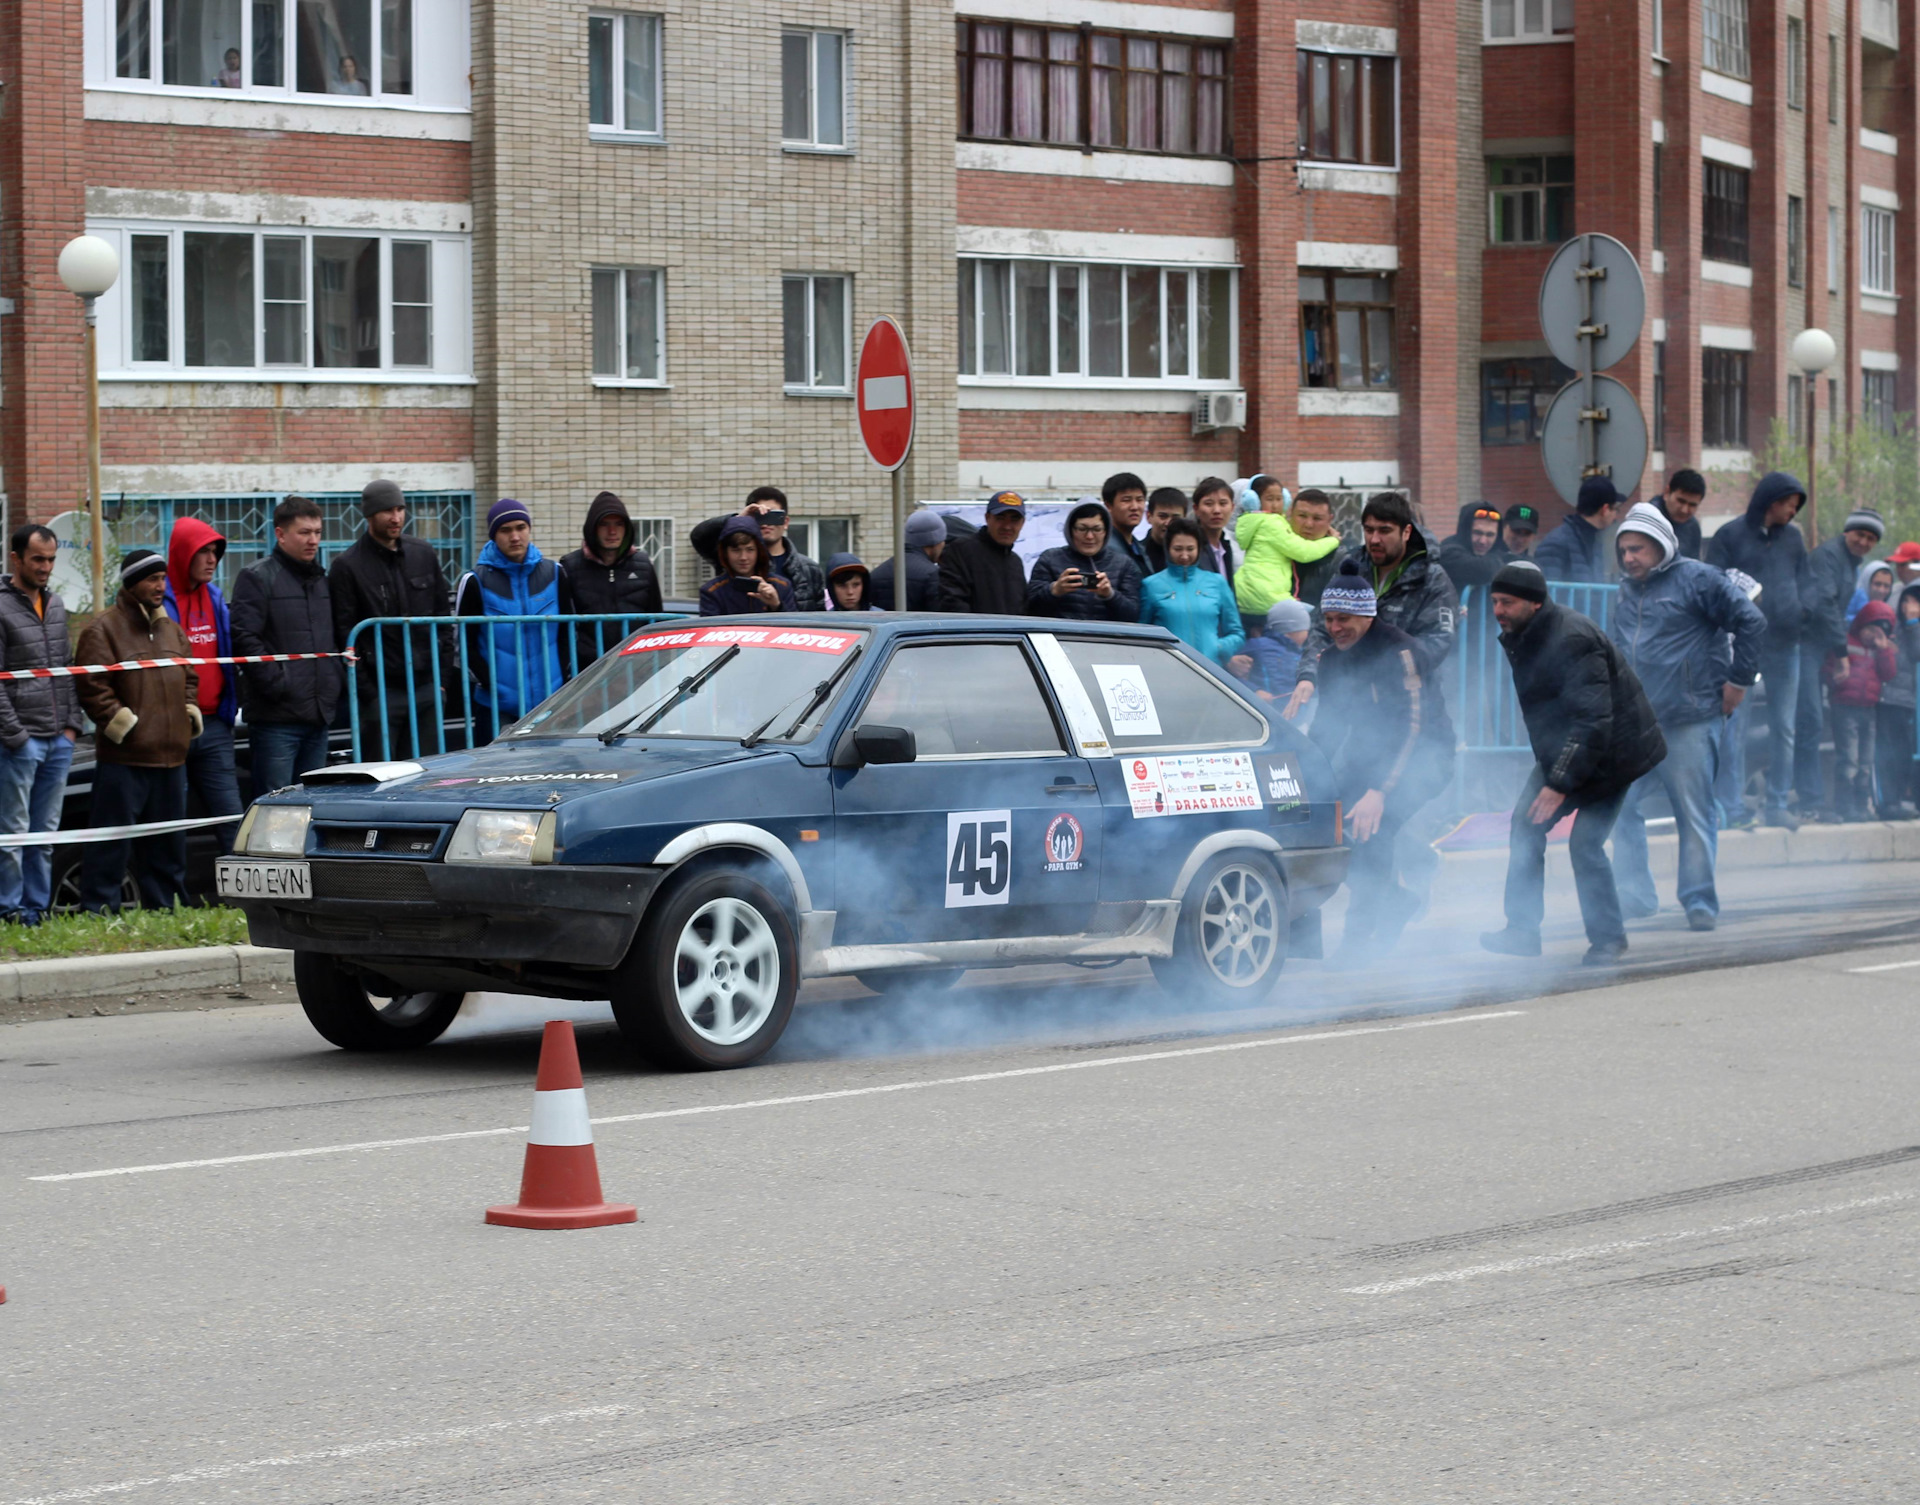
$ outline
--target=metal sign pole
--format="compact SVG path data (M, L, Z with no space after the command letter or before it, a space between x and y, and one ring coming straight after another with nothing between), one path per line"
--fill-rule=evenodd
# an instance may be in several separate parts
M895 568L893 578L894 610L900 612L910 611L907 586L909 575L906 559L906 538L907 506L903 464L892 471L893 505L894 559Z

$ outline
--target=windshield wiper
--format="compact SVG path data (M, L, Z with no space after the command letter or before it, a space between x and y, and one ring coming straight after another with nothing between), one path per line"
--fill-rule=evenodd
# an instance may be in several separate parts
M782 734L782 741L790 738L798 728L828 696L838 681L852 665L859 655L857 649L827 677L815 686L807 703ZM793 702L789 700L740 741L743 748L751 748L760 741L768 729Z
M637 714L626 722L599 734L600 741L607 746L624 736L643 734L679 704L696 692L722 668L741 653L741 644L735 643L726 648L718 657L685 679L655 707Z

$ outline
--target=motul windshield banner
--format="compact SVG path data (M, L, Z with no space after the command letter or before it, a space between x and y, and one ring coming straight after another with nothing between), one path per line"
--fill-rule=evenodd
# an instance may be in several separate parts
M677 631L652 633L635 640L620 651L630 654L694 647L721 647L737 645L743 648L764 648L800 651L839 656L858 644L860 633L791 628L736 626L706 626Z

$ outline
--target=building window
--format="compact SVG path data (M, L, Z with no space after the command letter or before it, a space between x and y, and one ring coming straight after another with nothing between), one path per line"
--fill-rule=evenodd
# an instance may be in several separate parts
M793 519L790 525L787 542L800 552L822 563L839 553L856 553L856 519L850 516L836 516L807 520Z
M1864 204L1861 209L1860 232L1861 287L1864 292L1890 297L1895 295L1895 253L1894 249L1895 215L1891 210Z
M1829 32L1827 39L1828 78L1827 83L1827 119L1830 124L1838 123L1839 118L1841 83L1842 73L1838 38Z
M1489 200L1489 236L1492 244L1531 244L1560 242L1573 233L1573 199L1574 159L1570 156L1488 158Z
M413 94L414 0L114 0L114 76L180 88L286 91L320 95L406 98Z
M1129 33L1013 25L1005 21L957 22L959 133L964 138L1217 157L1229 152L1228 109L1229 48L1225 45Z
M592 130L658 137L662 131L661 106L661 19L655 16L628 14L589 14L589 125Z
M1655 453L1664 453L1666 445L1665 406L1666 394L1666 357L1667 343L1663 340L1653 341L1652 384L1651 446Z
M1786 40L1787 102L1789 109L1804 110L1807 79L1806 27L1803 18L1789 16L1787 20Z
M1748 170L1709 159L1704 162L1704 186L1702 254L1707 259L1745 266L1750 264L1748 200L1750 175Z
M1750 78L1748 42L1748 0L1704 0L1702 11L1704 48L1703 67L1740 80Z
M1786 422L1789 440L1798 443L1805 443L1805 418L1806 378L1798 373L1789 373L1787 379L1787 405Z
M1394 389L1394 316L1391 276L1330 272L1303 272L1300 277L1301 329L1301 383L1303 387L1385 391Z
M843 149L847 146L848 36L838 31L784 31L781 36L783 100L782 139L785 145L823 149Z
M1839 292L1842 260L1841 251L1842 234L1839 207L1830 205L1827 211L1827 290L1830 294Z
M1891 436L1897 431L1896 402L1897 373L1890 371L1869 369L1862 372L1862 417L1874 429L1883 434Z
M794 274L783 277L784 386L788 392L845 392L849 390L850 279L842 275Z
M1229 268L1173 268L967 258L959 261L960 375L1033 380L1080 386L1119 382L1230 383L1236 371L1235 330L1236 271Z
M671 595L675 592L677 557L675 520L669 517L642 517L634 519L634 547L645 551L654 565L665 594Z
M1397 58L1378 55L1332 54L1302 50L1297 53L1297 97L1300 151L1305 160L1397 167Z
M1486 0L1484 37L1489 41L1533 41L1571 35L1574 27L1573 0Z
M1653 56L1664 60L1666 53L1664 38L1664 7L1663 0L1653 0L1652 9L1652 30L1651 43Z
M1664 143L1657 141L1652 143L1651 162L1652 187L1651 200L1651 222L1652 246L1657 249L1662 247L1664 239Z
M1522 445L1538 441L1545 415L1554 396L1575 376L1572 371L1551 356L1481 361L1482 416L1481 443L1486 447Z
M442 308L444 288L462 288L465 246L458 241L298 230L244 231L144 227L103 231L121 245L130 271L113 292L102 366L203 369L428 370L465 357L462 349L436 351L436 318L464 317L465 311Z
M599 382L658 384L664 382L664 271L656 268L592 269L592 376Z
M1786 229L1787 245L1786 269L1788 285L1795 288L1804 286L1805 270L1804 266L1806 235L1804 201L1801 197L1789 195L1787 199Z
M1747 372L1749 357L1747 352L1710 348L1702 350L1702 443L1707 448L1743 449L1747 447Z

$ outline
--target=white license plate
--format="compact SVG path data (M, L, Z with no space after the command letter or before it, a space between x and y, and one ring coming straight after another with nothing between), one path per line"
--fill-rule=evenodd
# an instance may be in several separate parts
M243 899L281 899L306 900L312 897L310 865L307 861L254 861L223 859L217 864L217 889L219 896Z

